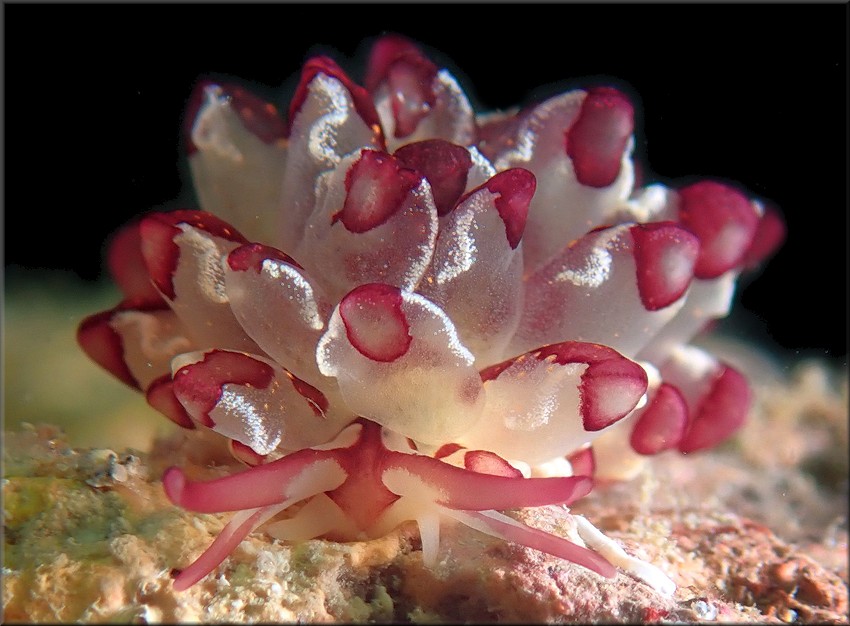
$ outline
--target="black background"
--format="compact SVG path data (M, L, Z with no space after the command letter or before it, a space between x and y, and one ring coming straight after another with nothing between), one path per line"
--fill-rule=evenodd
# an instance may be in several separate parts
M195 205L182 152L181 113L196 80L202 76L238 78L285 109L302 62L314 53L328 53L359 80L369 40L387 31L403 33L418 41L436 60L454 72L479 109L504 108L575 86L610 83L629 91L638 109L636 157L644 163L645 180L680 184L694 176L733 181L778 206L788 224L788 242L758 278L743 278L739 291L738 330L801 357L828 354L846 363L847 289L847 5L447 5L139 5L5 5L5 262L11 276L17 267L69 269L88 281L102 275L104 240L122 223L147 209Z

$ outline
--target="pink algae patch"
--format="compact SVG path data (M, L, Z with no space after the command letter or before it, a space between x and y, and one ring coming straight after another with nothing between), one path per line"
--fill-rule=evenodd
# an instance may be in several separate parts
M447 443L439 447L433 455L435 459L440 459L450 455L459 450L465 448L459 444L455 443Z

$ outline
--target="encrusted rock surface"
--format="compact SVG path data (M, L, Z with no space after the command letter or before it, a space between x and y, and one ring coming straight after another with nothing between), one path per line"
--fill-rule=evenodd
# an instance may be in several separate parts
M822 366L799 366L787 383L759 383L758 401L749 424L734 442L716 451L686 458L670 453L653 460L650 471L628 483L604 485L574 507L632 554L657 565L679 585L674 596L667 599L625 573L609 580L556 558L499 541L462 526L445 526L437 568L423 568L415 525L404 526L381 540L344 544L317 540L289 546L255 533L209 577L182 594L171 591L170 571L196 558L222 527L228 515L193 515L168 504L158 480L163 465L178 462L205 466L214 458L197 446L180 447L178 438L160 442L151 455L137 451L84 450L71 448L58 430L43 425L5 433L3 622L129 622L220 621L609 622L846 622L848 610L847 561L847 381L837 388ZM517 513L534 526L568 532L571 521L558 506Z

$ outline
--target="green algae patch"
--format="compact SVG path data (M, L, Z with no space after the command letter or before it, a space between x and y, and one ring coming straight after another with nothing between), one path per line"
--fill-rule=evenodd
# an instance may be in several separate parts
M110 539L130 531L130 525L126 517L126 506L116 493L97 491L84 483L72 479L51 477L13 477L4 480L4 567L14 570L41 562L57 554L65 554L72 559L107 559L110 555L108 544Z
M394 614L394 603L392 598L387 591L386 587L382 584L376 584L373 596L369 602L371 613L367 616L370 620L391 621Z
M17 476L3 479L4 512L4 619L9 622L24 621L100 621L113 612L113 605L123 605L125 598L122 579L114 575L116 560L110 545L115 538L131 532L133 526L126 518L127 508L119 494L95 489L78 479L46 476L25 477Z

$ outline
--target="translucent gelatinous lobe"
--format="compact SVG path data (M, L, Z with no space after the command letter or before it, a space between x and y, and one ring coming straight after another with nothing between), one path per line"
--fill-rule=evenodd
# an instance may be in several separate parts
M465 447L461 445L456 443L450 443L440 446L434 454L433 453L434 458L438 459L449 456L455 452L464 448Z
M420 50L410 40L398 35L388 35L379 39L371 48L365 81L365 86L370 92L374 92L386 76L392 63L406 56L421 56Z
M484 369L480 372L486 399L483 418L468 432L458 438L458 442L469 447L490 450L505 458L522 460L534 467L564 457L590 443L604 429L616 423L634 409L647 388L646 373L642 367L605 346L575 342L565 342L543 347Z
M308 278L306 272L288 255L274 248L260 244L246 244L231 251L227 257L225 272L225 285L230 307L242 328L268 356L294 375L315 385L321 380L315 361L315 345L323 329L330 306Z
M636 452L646 455L652 455L677 446L682 438L688 421L688 411L686 403L680 392L672 385L662 383L656 391L649 404L642 412L632 431L630 438L630 445Z
M124 351L123 343L120 334L108 324L115 312L110 310L87 317L80 325L77 332L77 338L78 342L90 358L127 385L139 389L139 384L131 372L123 357Z
M287 130L287 137L291 132L293 123L304 102L307 98L310 84L316 76L320 73L338 80L348 90L358 114L366 124L379 134L381 133L381 125L370 95L363 87L354 83L342 69L329 57L322 56L312 58L306 62L302 70L301 78L289 107Z
M291 374L288 374L294 389L302 396L308 400L314 412L317 417L323 417L329 407L329 402L323 393L315 387Z
M182 232L178 224L187 224L216 236L239 243L247 243L246 239L233 227L216 216L202 211L186 210L179 210L168 213L155 213L142 220L140 226L142 254L150 276L157 288L167 297L173 300L176 295L174 290L173 277L178 264L180 253L179 247L173 239Z
M150 376L155 376L155 366L149 361L143 366L144 372L137 367L135 371L128 357L135 352L139 352L136 338L126 335L120 323L125 315L135 315L150 319L169 310L160 296L156 301L146 301L142 298L128 297L112 309L88 316L80 324L77 330L77 342L91 359L124 383L142 392L150 380Z
M272 259L284 262L294 266L300 269L304 269L293 259L287 254L269 246L257 243L242 245L230 253L227 258L227 262L230 268L235 271L246 271L251 270L257 273L262 271L264 261Z
M177 398L174 393L174 382L170 373L162 376L156 379L151 383L146 391L146 400L148 404L170 419L174 423L183 428L190 429L195 429L196 425L186 411L184 407Z
M256 136L266 143L273 143L285 137L287 129L276 107L270 103L266 102L249 92L239 87L229 85L224 88L226 96L229 100L232 108L239 116L246 128Z
M495 200L495 205L505 225L507 238L511 248L516 249L519 243L525 228L530 203L536 188L536 180L533 174L527 170L520 168L513 168L497 174L491 178L484 184L485 188L498 196Z
M399 160L388 154L370 150L364 150L360 158L347 172L345 180L346 197L342 210L333 216L333 222L339 220L350 232L363 233L383 223L401 207L404 200L421 178L417 173L402 166Z
M198 83L190 96L185 116L185 124L184 131L187 138L187 146L189 157L199 149L192 141L192 128L198 113L203 105L206 95L207 88L214 86L221 90L221 95L237 115L246 129L267 144L273 143L287 136L287 128L276 107L237 85L203 80Z
M184 406L203 424L210 427L215 426L210 414L222 397L225 384L231 383L263 388L270 384L274 375L272 368L260 361L239 353L214 350L205 354L202 361L182 367L174 374L174 392Z
M237 440L230 440L229 443L230 452L236 459L249 466L253 467L261 464L267 456L267 455L258 454L249 446Z
M442 216L452 210L466 187L468 172L473 163L467 149L441 139L434 139L408 144L395 151L394 155L404 167L416 170L428 180L431 188L438 214Z
M666 307L681 298L691 281L694 267L699 251L699 240L689 232L672 222L661 222L652 224L638 225L631 228L631 233L635 243L634 252L639 293L643 304L648 310L653 311Z
M496 454L485 450L473 450L464 454L464 465L466 469L477 472L514 478L522 478L522 473Z
M588 90L577 119L566 132L566 152L572 161L577 180L584 185L600 188L610 186L619 175L622 156L634 128L634 114L632 105L624 95L616 89L608 87L596 87Z
M403 138L412 134L421 120L429 113L435 102L436 97L433 88L433 83L437 73L437 68L430 60L423 56L417 47L402 37L387 36L383 38L373 47L369 62L366 81L367 89L373 93L381 83L385 81L390 94L392 111L395 122L394 137Z
M716 376L710 389L693 412L685 434L677 446L679 450L686 453L714 446L727 438L743 425L751 404L752 393L746 380L740 373L728 366L722 366Z
M741 263L757 231L759 219L751 202L740 192L726 185L712 181L702 181L680 189L679 218L683 225L696 234L700 241L700 250L694 272L697 278L708 279L717 277Z
M551 358L554 362L562 365L575 362L587 363L589 366L582 376L580 390L582 405L581 410L584 429L590 431L601 430L625 416L635 405L647 386L646 372L637 364L623 357L612 349L602 345L577 342L567 342L544 347L534 353L535 358L541 361ZM628 390L626 403L611 402L609 398L619 389L620 393L624 389Z
M587 446L567 456L567 459L570 463L573 471L573 475L580 476L593 476L596 468L596 465L592 447Z
M498 155L508 151L517 145L515 138L523 121L532 112L532 107L528 107L515 113L492 113L485 116L479 116L477 128L477 147L490 161L495 161Z
M110 274L119 286L126 300L135 304L158 304L165 305L161 295L151 281L142 252L142 242L139 223L135 222L117 231L110 244L107 255L107 262Z
M753 240L743 259L743 264L747 267L754 267L771 255L781 246L786 236L786 229L785 224L775 208L769 205L764 208L764 213L759 221Z
M402 308L403 302L400 289L384 284L367 284L352 290L340 303L339 309L349 341L363 355L375 361L391 362L407 353L412 339L408 322Z

